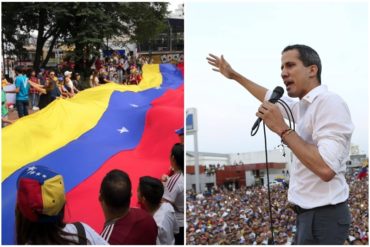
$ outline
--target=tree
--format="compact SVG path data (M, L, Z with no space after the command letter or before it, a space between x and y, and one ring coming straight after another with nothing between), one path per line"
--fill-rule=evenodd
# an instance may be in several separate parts
M140 3L140 5L134 5L132 11L137 13L136 19L133 19L134 33L132 39L140 43L151 40L158 34L165 29L166 25L164 22L166 14L168 14L167 9L167 3L148 3Z
M36 53L34 63L34 69L38 70L40 66L46 66L53 49L59 42L74 47L73 59L76 61L76 71L86 71L91 65L93 61L92 57L98 54L103 45L104 39L123 35L135 41L139 41L153 38L163 27L163 20L167 12L167 3L114 2L7 2L2 4L3 41L13 44L14 47L19 47L25 44L25 38L21 39L21 34L25 35L29 38L31 31L37 31ZM48 46L48 54L41 65L43 48Z
M6 54L9 58L9 56L15 55L20 58L23 52L24 53L27 51L23 47L30 36L27 32L16 27L19 20L18 16L12 13L17 12L17 7L13 4L7 4L3 3L2 6L2 52L4 68L6 64L5 61Z
M167 3L148 3L108 2L95 2L91 3L81 2L77 2L73 7L71 11L72 15L70 26L70 36L65 38L65 42L75 46L74 57L76 64L75 70L80 71L87 71L91 66L94 61L94 57L98 55L100 50L103 46L104 39L111 38L115 36L125 36L131 40L135 41L147 38L151 38L159 32L167 11Z
M55 3L47 3L49 4L41 3L32 3L27 9L36 14L33 16L37 22L37 31L38 31L36 47L36 53L34 63L34 69L38 69L40 66L43 53L43 49L48 39L52 38L52 42L49 46L49 52L53 50L56 40L60 34L60 29L57 24L56 19L58 7Z
M7 38L6 41L13 44L15 50L19 50L20 46L25 46L27 40L32 36L29 34L33 31L37 31L36 47L35 58L33 64L34 69L38 70L41 64L43 52L43 48L45 47L48 40L50 41L48 54L52 51L56 42L60 35L66 34L66 29L64 23L66 11L64 3L29 2L7 2L2 4L2 24L3 22L2 30ZM21 39L21 34L24 35L26 38ZM47 60L43 64L45 67Z

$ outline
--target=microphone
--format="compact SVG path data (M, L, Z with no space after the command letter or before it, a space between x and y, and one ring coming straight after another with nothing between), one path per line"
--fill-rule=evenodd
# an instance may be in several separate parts
M275 103L281 98L284 93L284 89L282 87L278 86L273 90L273 92L268 102ZM252 133L254 129L257 128L262 120L261 118L258 118L255 122L252 128Z

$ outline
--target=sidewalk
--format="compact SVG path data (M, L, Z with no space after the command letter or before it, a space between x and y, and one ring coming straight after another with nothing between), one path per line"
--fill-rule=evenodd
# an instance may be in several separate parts
M13 120L13 121L18 119L18 114L16 108L11 109L9 108L8 118L11 120ZM28 113L31 114L35 112L37 112L31 109L28 109Z

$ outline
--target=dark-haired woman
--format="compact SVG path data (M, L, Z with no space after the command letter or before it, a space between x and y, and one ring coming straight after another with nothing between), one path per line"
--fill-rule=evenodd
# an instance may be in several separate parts
M108 243L102 237L86 224L78 222L73 224L63 222L65 204L66 200L65 197L63 177L59 174L46 167L40 166L30 166L22 171L17 180L17 200L15 212L16 212L16 244L21 245L46 245L95 244L103 245Z

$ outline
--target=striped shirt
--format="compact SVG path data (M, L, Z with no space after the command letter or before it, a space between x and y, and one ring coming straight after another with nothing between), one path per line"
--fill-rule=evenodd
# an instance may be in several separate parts
M145 211L141 209L135 208L130 208L129 213L123 217L116 220L108 221L105 225L103 230L101 234L102 238L112 245L155 245L158 232L156 223L151 215Z
M167 200L173 204L176 212L176 217L179 227L183 227L184 225L184 177L182 173L181 172L177 172L169 178L165 185L165 188L163 198Z

